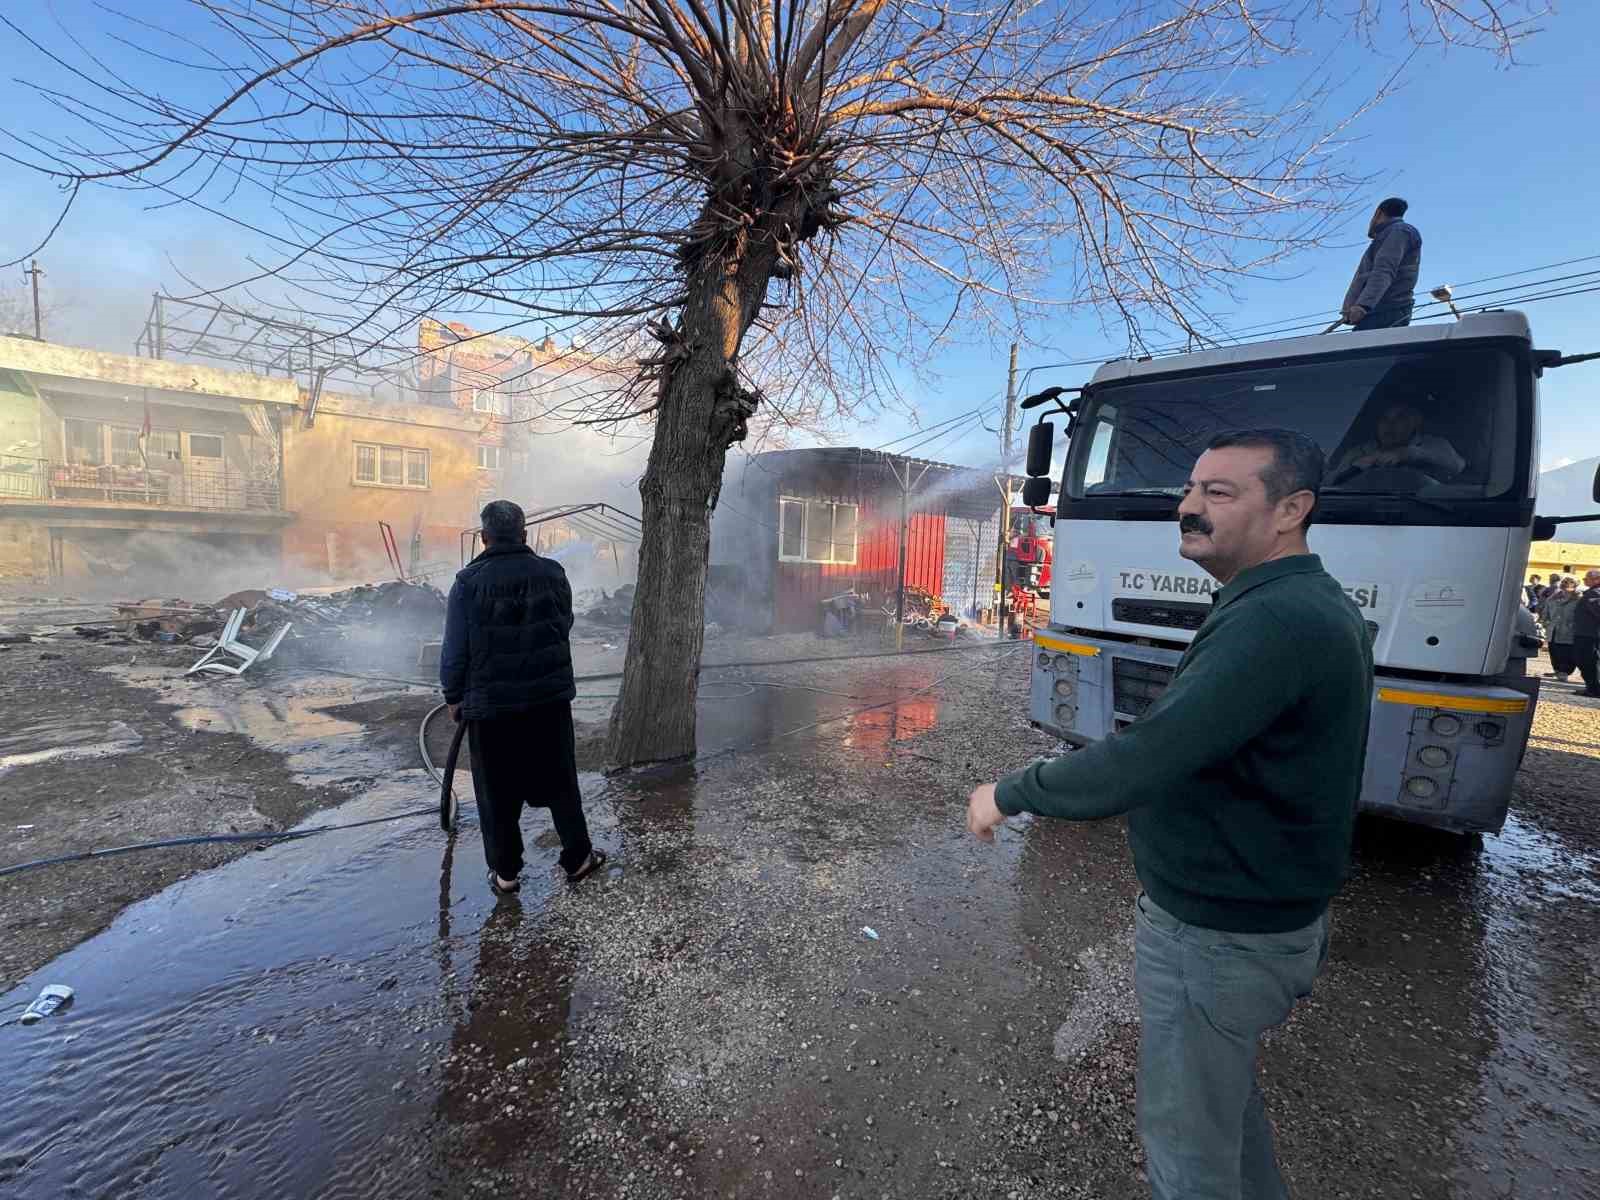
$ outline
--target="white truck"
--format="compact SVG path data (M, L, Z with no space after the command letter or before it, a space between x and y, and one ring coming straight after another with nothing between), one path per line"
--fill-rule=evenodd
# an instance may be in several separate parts
M1038 508L1050 498L1051 414L1066 414L1069 440L1056 508L1054 575L1048 626L1035 632L1030 703L1031 722L1069 741L1086 744L1138 719L1166 686L1188 642L1210 609L1214 580L1177 554L1176 507L1191 466L1212 436L1224 430L1275 427L1304 431L1324 449L1329 463L1312 530L1312 546L1368 621L1377 665L1361 809L1463 833L1501 830L1538 699L1538 681L1507 667L1530 539L1552 537L1557 522L1595 517L1536 517L1538 380L1544 370L1576 360L1534 348L1527 319L1517 312L1489 312L1448 323L1280 340L1159 358L1108 362L1081 388L1051 387L1023 402L1024 409L1053 403L1030 437L1025 502Z

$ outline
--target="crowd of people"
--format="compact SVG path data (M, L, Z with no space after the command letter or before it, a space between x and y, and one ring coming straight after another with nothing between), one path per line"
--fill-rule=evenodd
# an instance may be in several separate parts
M1538 574L1532 574L1524 588L1525 607L1539 621L1541 639L1547 647L1552 669L1546 676L1562 682L1570 682L1573 672L1577 671L1582 681L1582 695L1600 698L1600 663L1596 660L1600 646L1600 570L1588 570L1581 584L1575 575L1551 574L1546 581Z

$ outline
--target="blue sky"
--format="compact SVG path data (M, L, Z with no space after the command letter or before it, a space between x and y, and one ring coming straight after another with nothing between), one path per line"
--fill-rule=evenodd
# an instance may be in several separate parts
M1600 86L1595 83L1593 47L1600 44L1600 5L1568 1L1519 52L1520 65L1505 69L1480 52L1425 53L1416 63L1408 85L1356 125L1352 155L1355 171L1373 176L1370 200L1401 193L1425 239L1422 284L1457 283L1600 253L1593 198L1600 193L1600 157L1592 153L1592 131L1600 114ZM61 339L127 352L141 325L154 289L186 290L185 274L211 286L245 274L255 240L220 218L182 208L151 209L149 194L100 188L85 194L41 257L47 295L60 309L52 331ZM1220 298L1212 309L1227 328L1258 326L1336 307L1364 242L1365 209L1350 218L1345 241L1277 268L1287 278L1240 281L1238 303ZM1549 373L1543 384L1542 460L1546 465L1600 454L1599 364ZM932 362L941 380L916 395L924 425L982 406L998 417L1006 363L1005 346L963 346ZM1095 314L1081 313L1053 327L1021 330L1021 366L1117 356L1127 343ZM9 168L0 198L0 262L26 252L53 220L59 200L50 183ZM1529 305L1538 343L1570 352L1600 349L1600 292ZM49 65L24 50L0 84L0 127L63 132L71 127L15 77L49 78ZM926 451L952 462L987 463L995 458L995 437L974 422ZM908 432L906 415L888 411L840 432L838 440L876 445ZM82 0L48 6L69 28L86 29L104 23L98 9ZM1343 49L1358 89L1388 66L1350 40ZM1028 387L1082 382L1093 368L1036 371ZM48 16L35 12L20 20L55 46L62 43ZM1600 268L1597 260L1520 277L1524 281ZM164 0L175 21L193 20L187 6ZM117 48L99 41L94 47L114 57Z

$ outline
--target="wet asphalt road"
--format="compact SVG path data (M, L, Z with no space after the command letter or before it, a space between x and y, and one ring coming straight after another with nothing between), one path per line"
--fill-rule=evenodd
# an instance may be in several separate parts
M11 1014L47 982L74 985L76 1005L37 1027L1 1027L0 1193L21 1196L1137 1197L1144 1194L1132 1109L1131 901L1137 891L1120 826L1017 822L990 848L963 833L965 790L1049 748L1023 721L1024 658L987 649L928 660L761 668L702 704L702 745L713 751L698 765L616 783L585 777L592 828L620 865L577 890L557 882L549 832L535 845L521 898L494 903L472 827L451 842L428 821L379 825L268 848L152 896L0 1000ZM1333 956L1315 995L1267 1044L1262 1076L1295 1196L1574 1197L1600 1194L1600 846L1592 800L1600 776L1600 707L1548 692L1507 834L1477 843L1380 823L1363 826L1352 881L1336 907ZM426 803L429 784L419 771L401 773L336 812L352 820ZM304 744L295 769L315 770L315 743ZM524 821L531 839L549 826L539 812Z

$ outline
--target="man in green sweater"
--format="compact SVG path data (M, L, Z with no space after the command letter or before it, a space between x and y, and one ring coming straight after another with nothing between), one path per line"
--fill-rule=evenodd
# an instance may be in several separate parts
M1256 1075L1259 1036L1285 1019L1298 998L1308 995L1328 953L1327 905L1345 879L1367 737L1373 668L1368 632L1358 611L1306 544L1325 464L1319 447L1300 433L1268 429L1222 434L1198 458L1179 507L1180 552L1223 584L1162 697L1137 722L1095 744L975 789L969 799L968 828L987 841L1006 816L1024 812L1083 821L1126 813L1135 869L1143 887L1136 911L1136 988L1140 1005L1139 1123L1155 1200L1275 1200L1286 1196Z

